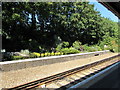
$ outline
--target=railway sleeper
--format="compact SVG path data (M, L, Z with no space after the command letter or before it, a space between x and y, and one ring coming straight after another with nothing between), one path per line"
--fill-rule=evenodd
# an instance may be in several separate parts
M39 82L39 80L33 83L29 83L28 88L25 87L27 87L27 85L23 86L21 86L20 85L19 90L22 88L27 88L26 89L33 87L36 87L37 85L37 88L57 88L61 89L64 88L68 88L74 85L74 84L78 84L77 83L82 81L92 76L106 68L111 65L119 61L114 59L112 60L111 58L110 60L106 59L106 60L100 62L100 61L97 62L92 64L86 65L86 68L85 66L81 68L82 67L78 68L77 68L73 70L72 70L62 73L55 75L49 78L50 77L43 79L42 78ZM41 83L43 84L38 84ZM29 86L32 85L34 86ZM11 89L14 90L16 89Z

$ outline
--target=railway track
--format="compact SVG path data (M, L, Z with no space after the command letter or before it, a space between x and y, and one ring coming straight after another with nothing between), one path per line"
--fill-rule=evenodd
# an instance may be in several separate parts
M27 83L23 85L21 85L8 89L9 90L26 90L30 89L28 90L35 88L33 89L38 88L49 88L64 89L70 88L72 86L80 82L81 82L86 79L105 69L114 64L120 61L118 58L120 57L120 55L117 55L109 58L107 58L103 60L92 63L84 66L80 67L67 71L61 73L48 77L35 81Z

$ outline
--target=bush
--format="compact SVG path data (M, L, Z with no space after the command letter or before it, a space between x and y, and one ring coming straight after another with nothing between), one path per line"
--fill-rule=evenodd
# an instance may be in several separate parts
M56 52L55 55L60 55L61 53L60 52Z
M73 43L73 47L78 50L79 48L80 50L81 42L77 41L76 41Z
M62 43L61 43L57 46L56 51L60 51L62 48Z
M40 53L34 52L32 53L30 53L37 57L40 57Z
M21 50L20 53L25 54L29 55L28 54L30 53L28 49L24 49L26 50Z
M12 56L12 58L13 60L24 59L22 56Z
M29 57L32 58L36 58L38 56L34 55L36 54L30 53Z
M57 55L61 55L61 53L59 52L57 52Z
M76 53L80 53L80 51L72 47L70 47L69 50L70 53L72 54Z
M69 48L64 48L60 50L61 52L65 54L69 54Z
M52 54L48 53L46 54L49 56Z
M41 53L41 57L44 57L45 56L44 53Z
M65 53L61 52L60 51L60 55L63 55Z
M99 47L101 46L93 45L95 46L91 46L83 45L84 50L90 52L99 51L103 50Z
M65 48L69 46L69 42L63 42L63 48Z
M104 42L100 42L99 47L103 50L105 50L104 45L105 45Z
M115 40L111 40L110 50L113 50L113 52L120 52L120 48L118 44L117 44Z
M69 42L64 42L60 43L56 48L56 51L59 51L63 48L67 48L69 46Z
M94 45L96 46L93 46L95 51L101 51L102 50L100 46Z
M84 51L89 51L90 47L86 44L84 45L83 46Z
M69 54L80 53L80 51L72 47L68 48L65 48L61 49L61 52L65 54Z
M91 52L97 51L97 48L96 48L92 46L91 46L88 51Z
M104 49L102 50L110 50L111 48L112 47L108 45L104 45Z
M47 53L43 54L46 56L49 54Z
M51 56L54 56L56 54L53 52L52 51Z
M55 52L55 55L57 55L57 52Z
M118 46L119 47L114 47L113 51L116 52L120 52L120 47Z

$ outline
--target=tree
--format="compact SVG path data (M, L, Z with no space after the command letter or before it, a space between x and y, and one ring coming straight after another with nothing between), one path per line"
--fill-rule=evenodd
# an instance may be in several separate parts
M100 12L94 10L94 5L89 4L89 2L8 2L4 2L2 5L2 9L3 17L2 21L3 25L2 35L3 39L3 48L7 49L7 51L19 51L22 49L28 49L31 51L40 51L39 48L40 46L48 50L49 50L53 47L57 47L58 44L63 41L69 42L70 46L71 46L73 42L78 41L82 42L82 44L85 44L92 45L100 43L102 41L107 40L108 36L110 38L117 38L118 32L117 34L118 28L117 23L105 18L100 16ZM56 40L59 39L61 40Z

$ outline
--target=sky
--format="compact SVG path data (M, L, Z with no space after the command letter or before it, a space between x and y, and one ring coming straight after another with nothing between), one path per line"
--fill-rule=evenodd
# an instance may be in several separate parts
M112 12L102 5L96 1L94 2L93 0L89 2L91 3L89 4L94 4L95 5L94 9L98 9L96 10L100 12L102 17L104 17L108 18L113 21L116 22L118 22L118 17L113 14Z

